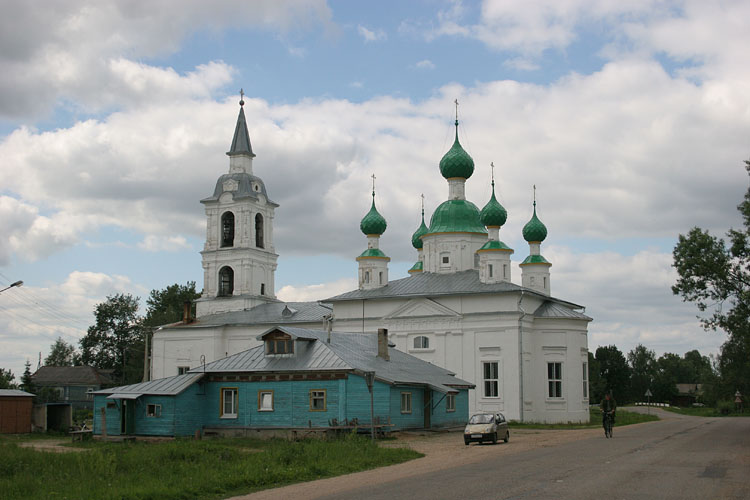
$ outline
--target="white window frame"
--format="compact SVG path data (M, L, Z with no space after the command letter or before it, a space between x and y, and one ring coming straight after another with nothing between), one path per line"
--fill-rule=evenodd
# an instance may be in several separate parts
M220 390L220 418L225 419L234 419L238 418L238 408L239 404L238 391L238 387L222 387ZM229 408L227 408L227 401L231 402ZM227 395L229 395L229 399L227 399Z
M448 252L442 252L439 257L440 257L440 267L450 267L450 253Z
M413 342L413 349L417 350L426 349L430 349L430 338L424 335L419 335L414 337ZM417 344L419 340L419 345Z
M152 418L157 418L161 417L161 412L162 408L161 404L147 404L146 415L147 417Z
M455 394L447 394L446 397L446 412L455 412L456 410L456 399Z
M563 362L547 362L547 380L548 384L547 397L549 399L563 399Z
M177 369L177 374L180 375L186 374L190 369L190 367L188 366L178 366Z
M401 414L412 414L412 392L401 392Z
M483 361L482 366L483 397L495 399L500 397L499 387L500 371L499 361ZM492 365L494 365L494 375L492 372ZM488 368L491 370L488 372Z
M274 390L258 390L258 412L274 412ZM270 405L268 405L268 399L270 399ZM265 398L264 396L269 396L269 398Z

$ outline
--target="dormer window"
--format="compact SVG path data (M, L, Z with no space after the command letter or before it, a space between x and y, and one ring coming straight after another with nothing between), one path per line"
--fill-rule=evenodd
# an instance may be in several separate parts
M294 342L291 336L278 332L265 337L265 350L267 355L273 355L294 354Z

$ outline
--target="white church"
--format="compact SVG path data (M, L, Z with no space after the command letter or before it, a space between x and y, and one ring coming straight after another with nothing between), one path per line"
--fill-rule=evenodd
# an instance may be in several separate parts
M378 244L387 224L376 208L374 188L372 206L359 225L367 240L367 248L357 257L359 289L315 302L283 302L275 297L274 275L277 263L273 237L274 210L279 206L270 199L264 182L253 173L253 153L243 108L242 100L229 156L229 172L219 177L212 195L202 200L207 216L206 242L202 254L205 287L196 305L196 317L162 327L154 333L151 357L151 378L169 377L261 344L255 337L276 325L376 334L379 328L387 328L390 341L400 350L454 372L456 376L477 385L470 393L469 411L501 411L510 419L531 422L585 422L589 420L588 359L588 318L582 306L551 296L550 264L540 252L548 231L537 216L535 200L532 217L522 230L530 253L520 265L520 285L512 282L511 249L499 238L508 214L493 194L482 210L465 198L465 184L474 171L474 161L459 143L457 119L455 142L439 163L440 172L448 184L448 198L433 213L428 227L424 220L411 239L419 258L406 277L390 281L388 271L389 258Z

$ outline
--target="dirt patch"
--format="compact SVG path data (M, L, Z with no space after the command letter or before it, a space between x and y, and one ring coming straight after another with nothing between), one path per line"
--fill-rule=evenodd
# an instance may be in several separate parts
M297 500L314 499L321 496L344 492L354 488L391 481L466 464L478 462L488 458L503 455L510 455L541 447L551 447L567 442L597 436L602 432L599 428L578 430L511 430L510 442L506 443L464 445L462 432L432 433L398 433L396 441L382 443L381 446L396 447L407 447L424 454L425 457L400 464L316 481L296 484L280 488L270 489L247 495L235 497L229 500L274 500L280 498L293 498Z
M40 451L54 452L58 453L75 452L82 452L89 450L85 448L79 448L62 445L69 442L69 440L57 439L52 439L44 440L38 440L23 442L18 444L19 447L30 448Z

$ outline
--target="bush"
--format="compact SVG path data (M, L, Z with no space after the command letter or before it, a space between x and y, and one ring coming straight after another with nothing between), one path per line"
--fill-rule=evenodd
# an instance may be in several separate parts
M719 414L723 415L727 415L731 414L734 410L734 402L724 400L717 402L716 409Z

